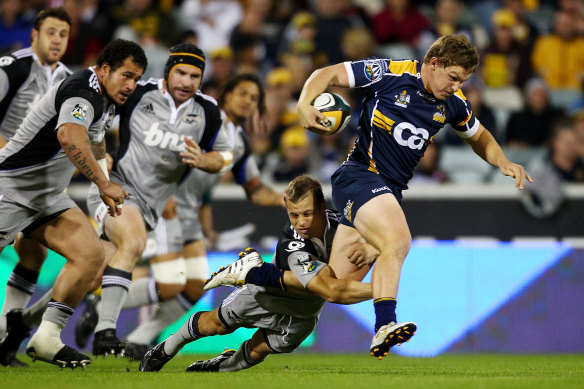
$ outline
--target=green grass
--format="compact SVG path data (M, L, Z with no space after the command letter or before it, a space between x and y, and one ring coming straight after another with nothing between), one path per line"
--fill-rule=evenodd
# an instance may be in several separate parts
M141 373L137 371L138 363L116 358L98 359L84 371L80 369L60 371L57 367L39 361L26 369L16 369L0 368L0 387L4 389L40 389L59 388L108 389L112 388L137 389L207 388L228 389L316 388L323 389L350 388L355 389L378 388L409 388L439 389L463 388L467 389L484 388L549 388L553 389L584 388L584 355L445 355L433 358L406 358L393 355L379 362L365 354L329 354L296 353L287 355L273 355L258 367L235 373L184 373L184 369L193 361L207 356L181 355L175 358L160 373ZM29 357L21 356L21 360L30 361Z

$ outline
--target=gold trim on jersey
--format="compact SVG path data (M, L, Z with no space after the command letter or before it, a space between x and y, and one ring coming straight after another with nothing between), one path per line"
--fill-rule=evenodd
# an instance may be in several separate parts
M461 126L466 124L471 118L473 114L471 110L468 116L465 120L458 124L457 125L457 126Z
M382 114L377 108L374 112L373 119L373 124L391 134L391 131L395 122L395 121Z
M391 60L389 66L389 71L394 74L398 75L402 75L406 73L413 75L417 75L417 61L407 60L397 61Z

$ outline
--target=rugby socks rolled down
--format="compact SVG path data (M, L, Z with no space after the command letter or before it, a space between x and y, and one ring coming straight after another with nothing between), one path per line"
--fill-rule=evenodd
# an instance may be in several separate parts
M115 329L119 315L126 299L131 283L131 273L120 269L117 269L107 266L104 272L102 280L102 298L98 323L94 331L97 332L108 329Z
M6 313L13 309L19 308L24 309L29 302L34 291L38 279L39 273L38 271L28 269L18 263L10 275L5 290L5 298L1 313L0 314L0 339L4 337L6 332Z
M185 345L202 337L203 337L200 333L198 327L198 323L200 316L205 312L201 311L194 314L184 323L178 331L165 340L164 347L164 351L167 355L172 356L176 355Z
M260 286L268 286L282 289L287 290L283 280L283 276L284 270L280 269L272 263L262 263L262 265L258 267L254 267L249 270L245 278L246 284L252 284Z
M374 306L376 318L375 328L375 332L377 332L379 328L391 322L397 322L395 310L396 310L396 302L395 298L386 297L384 298L379 298L374 300Z

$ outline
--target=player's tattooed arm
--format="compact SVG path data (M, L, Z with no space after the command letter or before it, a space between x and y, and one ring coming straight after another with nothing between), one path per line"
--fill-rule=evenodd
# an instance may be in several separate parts
M106 158L106 147L105 138L100 142L92 142L92 141L88 139L87 141L91 148L91 150L96 160L98 160Z
M57 133L57 137L65 153L80 172L97 185L101 193L111 199L113 204L122 204L127 194L121 186L110 181L106 177L92 151L92 146L85 127L72 123L65 123L58 128ZM105 152L103 156L105 159Z

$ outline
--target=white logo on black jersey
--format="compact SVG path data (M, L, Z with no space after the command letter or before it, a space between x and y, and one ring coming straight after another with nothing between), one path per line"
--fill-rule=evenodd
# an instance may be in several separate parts
M290 241L288 245L288 248L285 249L285 251L290 252L296 251L304 247L305 245L305 243L297 241Z
M15 60L15 58L11 56L5 56L0 58L0 67L8 66L8 65L12 64Z
M99 82L96 74L92 74L89 80L89 86L98 92L100 91L99 84Z
M146 113L149 114L155 114L155 112L152 104L150 103L145 105L140 108L139 107L140 112Z

